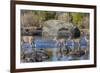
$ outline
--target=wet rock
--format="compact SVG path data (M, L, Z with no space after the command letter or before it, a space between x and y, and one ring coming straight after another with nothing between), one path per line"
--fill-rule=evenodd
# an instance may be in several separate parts
M46 60L50 57L43 51L37 51L35 55L35 58L36 62L41 62Z
M45 61L49 59L49 56L43 51L37 51L33 53L30 53L24 54L24 56L22 60L24 62L41 62Z
M83 50L78 50L80 51L76 51L71 54L72 56L76 57L80 57L86 54L85 53Z

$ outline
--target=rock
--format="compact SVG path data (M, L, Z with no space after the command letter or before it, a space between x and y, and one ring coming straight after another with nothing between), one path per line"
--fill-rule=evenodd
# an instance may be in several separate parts
M64 21L69 22L71 21L71 17L69 13L61 12L56 12L56 19Z
M78 27L74 26L71 31L72 33L73 38L79 38L81 34L80 35L80 31Z
M36 53L35 58L36 62L41 62L46 60L50 57L43 51L36 51Z
M72 52L71 56L72 55L74 57L80 57L86 54L85 53L83 50L81 50L79 51Z
M72 23L68 23L64 21L58 20L47 20L49 21L45 21L43 25L43 36L47 35L50 36L54 36L55 37L56 36L57 38L58 34L57 34L59 30L59 29L64 28L69 29L67 30L71 30L73 26L73 24ZM46 31L46 35L45 33Z
M34 13L30 11L30 12L25 13L21 15L21 26L26 27L30 27L32 26L36 27L40 27L41 24L43 20L39 18L41 17L40 16L35 14Z

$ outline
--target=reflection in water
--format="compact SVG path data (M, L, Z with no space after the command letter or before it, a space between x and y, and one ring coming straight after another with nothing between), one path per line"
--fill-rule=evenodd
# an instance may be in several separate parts
M53 61L57 61L57 53L56 55L57 48L53 48L52 51L52 58L51 56L52 60Z
M63 39L57 39L59 40L54 39L47 42L45 39L44 42L42 38L42 42L38 41L40 42L35 42L35 40L32 40L32 43L27 42L27 41L22 44L22 52L20 52L24 54L20 56L22 57L21 58L22 62L37 62L52 61L65 61L80 60L85 60L89 59L89 46L86 46L87 44L79 46L80 44L80 43L76 43L76 41L69 42L71 43L69 44L68 41L72 41L68 39L67 41ZM85 40L83 41L83 39L78 41L82 41L81 42L81 44L85 42L84 41L87 42ZM48 45L51 43L53 42L53 43L52 45ZM84 48L81 46L85 46L85 48ZM69 45L71 46L69 48L68 44ZM28 50L31 52L26 51ZM73 42L73 45L70 45L72 44ZM40 45L37 44L39 43ZM39 40L41 40L40 38ZM41 47L42 45L42 49ZM43 48L44 47L46 48Z

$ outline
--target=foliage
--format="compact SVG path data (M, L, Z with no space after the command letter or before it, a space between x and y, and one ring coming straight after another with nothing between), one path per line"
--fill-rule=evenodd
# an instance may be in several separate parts
M78 28L81 28L82 22L84 22L85 20L83 20L83 17L85 17L86 16L87 18L89 18L89 14L88 13L79 13L79 12L55 12L55 11L40 11L40 10L32 10L32 11L27 11L27 10L24 10L22 11L23 14L25 12L26 13L27 12L28 13L28 12L32 12L31 16L32 16L31 18L29 18L29 20L24 20L24 21L28 21L29 23L30 19L33 20L30 23L32 23L32 24L36 22L37 25L39 25L40 24L41 26L42 22L53 19L55 20L55 19L58 19L57 17L59 17L61 14L62 18L60 18L61 20L65 19L64 21L68 22L73 23L74 25L77 26ZM89 25L89 19L87 23ZM31 19L33 17L33 19ZM67 20L69 20L69 21L67 21ZM67 16L66 13L67 13ZM66 20L66 19L68 19ZM30 13L29 13L30 14ZM29 16L29 15L28 15Z
M71 13L72 19L72 23L77 25L79 28L81 24L82 26L82 20L83 14L81 13Z

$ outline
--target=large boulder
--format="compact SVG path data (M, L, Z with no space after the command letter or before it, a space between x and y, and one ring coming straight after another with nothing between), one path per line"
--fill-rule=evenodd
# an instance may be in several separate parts
M59 30L64 28L65 29L69 29L66 31L70 31L73 27L73 25L74 24L63 21L59 20L47 20L49 21L45 21L43 25L43 36L47 36L48 34L48 37L53 36L53 37L57 37L58 35Z
M60 39L62 36L62 38L66 38L67 40L68 37L75 38L79 38L80 36L80 31L78 27L71 23L60 20L47 20L49 21L45 21L43 25L43 37L47 36L46 37L46 38L50 38L53 37L51 38L57 37L57 39L60 35ZM59 34L59 32L60 32L60 33Z

